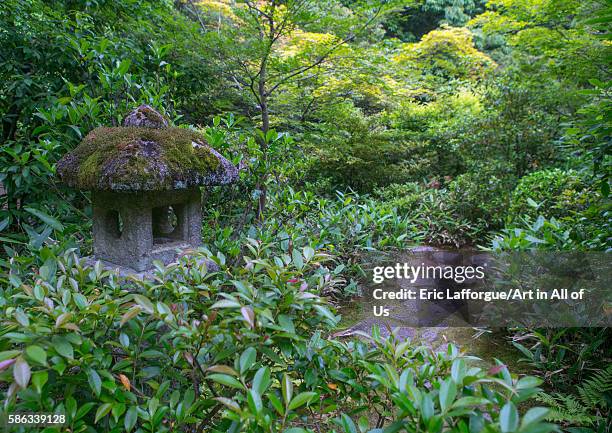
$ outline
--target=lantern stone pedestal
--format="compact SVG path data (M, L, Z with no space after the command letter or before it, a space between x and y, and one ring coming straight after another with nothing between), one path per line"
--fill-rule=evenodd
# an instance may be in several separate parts
M94 255L112 263L127 265L139 272L151 268L154 260L168 263L175 259L177 249L197 248L201 243L201 191L195 189L183 191L134 193L99 191L92 192Z
M201 186L229 184L237 178L238 171L231 163L209 146L201 135L191 130L169 127L166 119L150 107L141 106L126 117L123 127L97 128L88 135L79 146L59 161L57 168L62 181L73 187L92 190L94 255L87 262L94 263L99 260L106 268L117 269L119 274L145 277L151 274L154 260L167 264L175 261L181 255L198 248L201 244ZM211 262L208 268L216 266Z

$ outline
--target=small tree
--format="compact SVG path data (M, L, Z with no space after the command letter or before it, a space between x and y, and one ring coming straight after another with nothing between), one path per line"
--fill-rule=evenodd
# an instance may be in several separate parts
M324 5L312 0L277 0L259 1L243 0L243 1L221 3L227 7L220 7L218 2L202 2L197 5L190 1L190 9L196 16L204 30L216 35L218 52L227 65L230 81L244 91L246 97L254 101L261 118L261 134L258 140L264 168L259 175L256 187L259 191L257 218L262 221L266 203L266 185L269 172L267 165L271 107L272 98L289 85L319 76L322 66L330 61L340 48L364 35L365 31L373 26L383 14L395 8L396 0L371 0L353 3L350 9L335 1L328 2ZM317 35L309 48L301 51L297 56L287 55L287 49L292 39L308 30L312 30L311 35ZM208 10L208 19L202 15Z

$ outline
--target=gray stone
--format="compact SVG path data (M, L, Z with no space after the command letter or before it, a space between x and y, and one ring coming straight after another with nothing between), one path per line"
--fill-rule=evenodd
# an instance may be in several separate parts
M134 110L123 119L123 127L137 127L160 128L164 128L168 126L168 120L165 118L152 107L148 105L141 105Z
M140 272L151 267L154 259L168 264L176 258L178 250L201 246L201 194L198 189L189 190L130 193L107 191L92 191L94 254L96 258L115 264L128 267Z

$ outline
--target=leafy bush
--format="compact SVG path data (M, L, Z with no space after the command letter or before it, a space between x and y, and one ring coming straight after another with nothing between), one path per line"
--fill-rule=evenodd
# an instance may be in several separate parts
M412 222L414 228L418 234L417 239L422 240L428 244L459 247L467 244L478 238L479 229L477 221L470 221L457 212L447 189L443 188L434 188L416 183L409 183L400 185L394 185L376 190L376 196L380 198L387 207L397 207L400 214L406 215Z
M494 236L491 243L493 251L508 251L512 250L521 251L538 249L543 250L567 250L576 248L576 243L570 238L570 230L560 222L553 218L548 220L541 216L534 220L527 216L523 218L520 224L516 224L512 227L505 228L499 233Z
M330 296L341 297L355 294L357 283L355 277L364 275L360 265L360 258L365 251L380 250L400 247L417 242L421 235L411 216L402 214L399 210L368 196L363 196L356 193L345 193L338 192L332 197L319 197L309 188L299 191L290 186L270 185L268 192L268 216L263 225L256 222L253 214L245 221L244 214L233 215L231 210L217 207L210 210L205 218L209 221L204 227L204 237L212 240L213 245L233 260L240 260L244 245L244 238L247 236L271 243L277 243L284 247L309 245L333 255L334 269L332 273L339 283L329 287L325 294ZM219 216L222 211L230 214L221 228L218 224ZM236 204L229 203L228 208L232 208Z
M479 115L471 117L465 122L459 122L452 132L464 159L467 170L480 169L484 165L506 165L511 167L510 174L518 178L529 172L558 161L560 157L553 143L560 135L557 115L558 101L550 94L542 95L541 87L533 88L527 86L515 76L510 74L498 78L482 88L482 106Z
M518 405L538 392L539 379L513 377L501 362L488 372L474 366L452 344L446 353L438 353L392 336L384 340L374 328L371 339L342 342L323 338L339 320L320 296L334 280L322 264L330 257L309 247L298 250L248 239L243 263L229 267L224 254L201 253L158 271L152 281L129 280L122 283L110 272L84 267L75 252L43 247L37 255L14 256L2 263L0 302L5 313L0 330L0 380L10 386L0 386L0 395L4 402L2 414L28 411L64 414L71 431L108 431L173 432L188 429L259 432L270 431L312 432L315 425L336 432L356 432L355 417L361 431L379 432L381 427L438 432L447 424L458 431L554 431L554 426L541 423L545 409L530 409L519 424ZM221 271L209 273L199 257L215 261ZM45 432L59 432L61 427L48 427Z
M405 44L402 51L397 58L399 62L415 69L432 75L450 78L475 79L481 79L495 67L495 62L485 54L474 48L473 37L470 31L464 28L454 27L443 25L440 29L434 30L423 36L422 40L413 44Z
M555 218L559 219L575 217L577 213L586 209L598 199L597 195L592 191L578 173L572 170L566 171L558 169L551 169L530 173L521 179L513 192L510 207L510 214L514 216L523 215L536 216L541 214L546 218Z
M612 239L610 235L609 205L602 210L595 209L591 212L581 215L577 222L571 225L553 218L549 220L541 216L534 220L528 216L522 217L520 221L515 221L508 227L502 229L500 233L495 234L491 243L493 250L530 250L534 249L555 250L570 250L574 249L584 250L609 251L612 246Z
M308 148L314 152L311 161L310 178L325 177L331 179L333 186L338 189L352 188L364 192L371 191L374 187L387 185L393 183L401 183L410 179L413 162L411 162L411 145L401 132L389 128L380 116L367 116L350 103L329 107L322 115L322 125L318 127L319 131L307 134Z
M612 399L612 371L609 364L610 350L605 344L610 338L610 328L576 328L548 329L539 328L517 330L512 337L512 343L525 357L521 360L526 362L543 377L548 388L555 390L549 394L542 393L537 396L537 400L552 408L548 420L562 423L566 426L575 426L567 430L590 433L607 431ZM574 429L581 426L581 430Z
M507 212L510 192L514 183L513 177L504 173L500 170L488 170L469 172L461 175L451 182L449 186L449 197L452 207L456 213L481 228L481 233L485 233L490 230L499 228L503 225Z
M234 353L254 353L254 346L270 362L285 363L284 358L291 358L297 344L326 322L335 323L335 317L317 295L331 281L319 270L325 257L308 248L289 255L262 257L269 247L252 240L249 247L252 256L245 266L234 268L229 275L210 273L193 259L161 271L154 281L120 284L113 275L98 268L84 268L72 250L57 257L49 247L41 250L41 263L34 274L19 266L30 261L17 256L4 263L2 301L4 312L0 342L2 365L1 380L12 384L1 391L8 411L48 411L65 413L71 428L79 431L94 430L131 431L137 422L143 432L176 431L175 426L204 422L220 409L219 383L228 385L221 376L228 368L209 368L216 364L233 364ZM243 373L254 366L250 355L244 355L236 368ZM214 260L224 268L224 257L220 254ZM209 398L202 398L206 387Z

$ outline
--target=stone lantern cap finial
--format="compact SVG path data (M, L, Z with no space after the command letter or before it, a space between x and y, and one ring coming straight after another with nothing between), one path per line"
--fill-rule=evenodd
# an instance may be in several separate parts
M99 127L91 131L76 148L64 156L57 164L57 172L61 180L68 185L75 188L103 191L160 191L189 189L202 185L219 185L231 183L238 177L238 170L233 164L208 145L204 137L199 133L192 130L168 126L168 120L149 105L141 105L125 117L122 127Z

